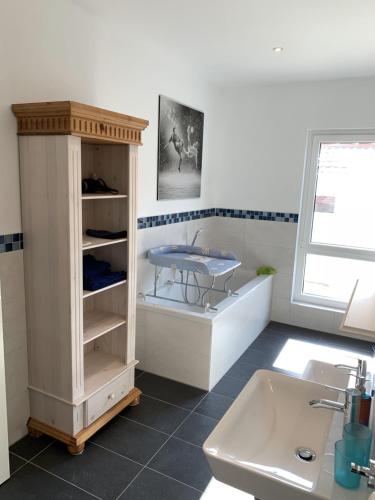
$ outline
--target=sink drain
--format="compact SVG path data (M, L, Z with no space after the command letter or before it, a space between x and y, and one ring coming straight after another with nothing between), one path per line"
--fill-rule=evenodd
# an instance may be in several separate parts
M295 456L300 460L304 462L311 462L315 460L316 456L315 452L311 449L306 447L298 447L295 452Z

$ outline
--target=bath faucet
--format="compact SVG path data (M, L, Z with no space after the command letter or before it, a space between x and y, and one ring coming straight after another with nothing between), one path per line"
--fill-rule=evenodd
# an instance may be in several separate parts
M191 243L191 246L194 246L195 243L199 234L204 230L203 228L199 228L196 232Z
M343 390L336 388L336 390L340 392L344 392L345 396L345 402L340 404L340 402L323 399L311 400L309 403L310 406L314 408L319 408L328 409L334 411L342 412L344 415L344 425L347 423L357 423L359 420L359 415L361 399L361 391L357 389L349 389Z

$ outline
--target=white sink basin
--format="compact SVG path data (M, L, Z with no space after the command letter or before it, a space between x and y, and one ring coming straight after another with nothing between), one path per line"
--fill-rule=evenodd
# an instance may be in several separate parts
M253 376L231 407L204 444L204 450L216 479L243 490L263 500L300 500L310 498L316 487L323 461L327 437L329 432L333 412L309 407L309 400L321 398L339 400L339 392L309 381L303 380L266 370L259 370ZM316 454L316 460L306 463L296 457L295 452L298 447L310 447Z
M333 365L325 362L314 360L310 360L307 364L302 376L303 379L315 382L322 384L340 388L345 389L349 387L349 383L354 381L354 378L349 376L348 371L337 368Z

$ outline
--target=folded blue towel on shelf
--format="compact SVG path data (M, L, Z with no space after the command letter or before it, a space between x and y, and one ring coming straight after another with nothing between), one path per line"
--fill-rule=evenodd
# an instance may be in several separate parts
M98 261L93 255L89 254L83 256L83 289L90 291L94 291L111 285L126 279L126 271L110 271L111 267L110 263L103 261Z
M92 254L88 254L83 256L83 274L84 278L86 277L90 277L101 274L105 272L110 271L111 266L110 263L103 261L98 261Z
M104 230L87 229L86 232L87 235L92 237L108 239L113 239L126 238L127 236L127 232L126 230L115 232Z
M88 278L84 278L83 283L84 289L90 291L94 291L111 285L126 279L126 273L123 271L119 271L115 272L109 272Z

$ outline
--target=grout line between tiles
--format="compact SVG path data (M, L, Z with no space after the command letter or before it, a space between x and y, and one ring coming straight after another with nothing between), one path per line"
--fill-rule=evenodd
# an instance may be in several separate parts
M156 456L174 436L174 435L185 422L188 418L207 396L208 392L207 392L194 407L188 414L181 422L174 431L158 449L151 457L144 466L126 487L118 496L115 500L119 500L120 498L125 492L133 483L140 475L149 465Z
M47 445L30 459L28 460L17 454L11 451L9 453L25 461L25 463L15 471L12 475L27 465L31 465L61 480L90 495L99 500L102 500L102 498L97 496L82 488L75 484L68 481L62 477L55 474L35 463L32 461L34 460L51 446L57 441L53 440L52 442Z
M120 453L105 447L106 446L101 445L90 440L88 442L93 445L102 449L106 451L114 454L119 457L130 461L142 467L145 465L127 456L120 454Z
M25 461L26 460L16 454L9 452L9 453L18 458L22 459L24 463L23 463L11 473L10 472L10 476L12 476L20 470L27 465L28 465L29 462Z
M191 443L193 442L188 441L177 436L173 436L173 438L185 443L191 445L200 449L202 449L202 445L198 445L195 443Z
M57 441L53 440L52 442L48 444L48 445L35 455L29 460L30 462L36 458L40 455L50 447Z
M135 375L135 380L137 380L143 376L145 372L143 370L142 373L141 373L136 376Z
M194 487L177 479L170 476L169 475L156 470L151 467L147 467L143 464L133 459L114 451L107 448L101 445L89 440L88 442L93 445L103 449L120 457L121 458L128 460L142 467L143 470L146 469L152 470L153 472L158 473L158 474L173 480L179 483L195 490L199 492L201 492L202 491ZM178 439L192 445L197 446L192 443L186 441L179 438L175 437L175 439Z
M200 490L188 484L159 471L150 467L143 468L149 470L169 479L171 479L176 482L188 487L200 493L202 493L202 490Z
M169 402L155 397L148 394L144 392L142 392L142 396L146 396L148 398L164 403L178 408L190 413L191 411L191 410L175 404Z
M53 444L55 443L55 440L53 440L53 441L44 447L44 448L34 455L29 459L27 459L18 454L14 452L9 450L9 453L23 460L27 463L31 463L32 461L33 460L46 450Z
M97 496L92 493L73 483L56 474L55 474L39 465L30 462L30 466L31 465L51 475L52 476L57 478L74 487L88 494L94 498L98 500L103 500L102 498Z
M122 419L138 424L144 427L149 429L160 433L167 436L170 436L170 434L166 432L156 428L140 422L130 418L126 417L122 415L119 415Z

